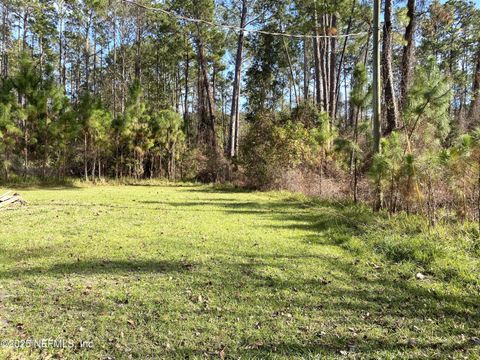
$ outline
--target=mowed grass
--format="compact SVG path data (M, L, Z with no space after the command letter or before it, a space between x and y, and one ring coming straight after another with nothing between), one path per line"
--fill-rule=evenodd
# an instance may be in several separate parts
M29 205L0 212L0 340L52 339L62 340L74 346L16 349L6 346L0 349L1 359L118 359L209 358L241 359L342 358L388 359L409 358L480 358L480 289L478 233L471 227L439 228L426 232L423 220L411 217L388 218L370 213L367 208L316 201L286 193L253 193L193 185L162 185L158 186L106 186L24 189L20 190ZM426 276L422 281L415 277L419 272Z

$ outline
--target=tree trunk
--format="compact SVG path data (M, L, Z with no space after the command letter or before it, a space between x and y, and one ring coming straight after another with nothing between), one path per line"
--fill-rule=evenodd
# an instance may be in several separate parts
M85 90L88 92L90 89L89 83L90 77L90 43L89 38L92 19L93 15L93 11L90 11L90 13L85 29L85 38L84 49L85 71Z
M61 15L58 21L59 31L59 40L58 38L59 44L59 58L58 65L59 81L60 83L63 87L65 89L64 75L63 70L63 21L64 23L63 14L63 3L60 4L62 4L60 9L59 12Z
M112 22L113 20L113 64L112 69L113 67L113 71L112 78L113 76L112 86L112 91L113 103L112 107L113 117L116 118L117 98L116 76L117 70L117 56L116 35L117 32L116 27L116 14L114 11ZM118 173L116 170L117 176L118 178ZM117 157L117 161L118 163L118 159Z
M8 22L9 14L9 10L6 4L3 5L2 28L2 43L1 64L2 66L0 75L4 78L8 77L8 47L9 31Z
M209 141L212 148L216 149L215 119L215 100L214 100L208 73L207 62L205 56L205 52L204 45L200 34L200 30L198 27L198 40L197 38L198 46L198 55L199 63L202 74L203 80L203 84L206 94L207 107L208 111L209 119L209 127L210 137Z
M241 83L241 73L243 58L244 36L244 32L242 29L239 33L237 43L237 51L236 55L234 79L230 119L229 150L229 155L233 158L238 154L238 150L239 122L239 115ZM244 29L246 25L248 10L248 0L242 0L242 11L240 23L240 28Z
M141 15L138 11L137 16L136 42L136 46L135 67L135 79L139 81L140 81L141 77L141 48L142 32Z
M28 174L28 161L29 163L28 155L29 135L28 129L28 125L26 120L23 120L24 134L24 176L26 177ZM21 96L21 103L23 107L25 107L24 102L24 98L25 97Z
M373 104L373 151L377 154L381 152L380 139L381 141L381 121L380 117L381 111L381 103L380 99L381 95L380 86L380 65L379 42L379 35L380 31L379 27L380 9L380 4L381 0L374 0L374 15L373 38L373 90L372 88L373 95L372 100ZM375 197L374 210L380 210L382 203L382 193L379 179L377 179L375 186Z
M185 43L186 48L185 55L185 77L184 90L185 94L184 103L184 120L186 128L186 134L188 138L188 129L187 125L189 110L188 106L189 86L189 77L190 63L188 42L188 38L186 36L185 39Z
M473 86L472 88L473 92L473 96L469 112L469 120L470 128L473 128L479 125L480 109L480 49L477 54L476 65L476 70L474 75Z
M97 31L94 25L93 30L93 91L94 95L97 95Z
M310 73L310 67L308 55L308 44L306 39L304 39L303 44L303 93L303 97L304 101L308 101L309 95Z
M340 78L342 66L345 68L344 64L343 64L345 56L348 41L349 37L347 35L344 40L344 41L340 58L338 66L336 82L336 89L335 94L336 98L335 105L335 113L334 115L336 116L338 110L338 104L340 96ZM353 21L353 15L355 11L356 5L356 0L352 1L351 15L350 15L347 27L346 33L348 34L350 33ZM347 115L346 114L345 119L347 119ZM367 42L368 44L368 39Z
M294 93L296 105L297 107L299 103L299 99L296 85L294 69L286 41L285 37L282 38L284 47L286 54L289 67L291 82L291 86L293 86ZM291 93L291 88L290 91Z
M330 42L328 38L322 38L321 43L321 65L323 89L324 96L323 99L323 110L329 114L330 107L329 103L330 97L330 92L329 88L330 82L330 73L329 69L330 65ZM325 13L322 17L322 33L326 36L326 31L329 27L329 17Z
M337 90L336 79L336 41L337 43L336 37L331 37L329 40L329 48L330 52L329 57L329 113L331 125L333 125L335 119L336 111L336 94ZM334 13L331 17L329 27L329 34L336 32L337 18ZM340 74L340 67L338 70Z
M397 128L399 116L398 106L394 87L393 78L392 55L392 0L385 0L384 19L383 45L382 60L384 94L386 110L386 125L384 135L387 135Z
M415 50L414 37L416 26L416 5L415 0L408 0L407 7L407 15L409 18L409 22L406 28L405 35L405 39L406 43L403 49L402 62L401 87L401 96L400 101L401 108L404 108L406 104L407 95L412 82L413 74L414 50Z
M22 30L23 28L22 45L22 51L26 51L27 43L27 27L29 14L28 11L25 11L22 18L23 20L23 25Z
M46 121L46 125L45 123L46 128L44 136L45 137L44 142L45 140L44 148L45 146L44 152L43 163L42 174L43 178L46 178L47 172L47 168L49 160L49 146L48 127L48 121Z
M85 133L84 136L84 171L85 181L88 181L88 165L87 161L88 157L87 151L88 153L88 146L87 133Z
M314 28L315 37L313 42L314 48L315 75L315 94L316 104L319 110L322 110L322 103L323 93L322 89L321 64L320 58L321 56L320 43L319 32L318 15L317 10L315 5L314 24L315 30Z

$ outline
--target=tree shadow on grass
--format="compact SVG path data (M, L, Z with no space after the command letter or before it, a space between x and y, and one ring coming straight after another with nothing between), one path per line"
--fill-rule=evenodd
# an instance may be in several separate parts
M45 257L51 255L57 249L54 245L49 246L35 247L21 249L17 248L18 249L13 249L10 247L5 247L4 245L0 245L0 260L15 261L21 261L31 259L36 259Z
M290 201L280 201L273 203L224 201L163 202L192 212L194 207L216 206L233 217L239 214L251 213L273 221L268 224L252 225L277 229L302 230L301 249L274 253L262 250L240 253L234 250L209 265L223 270L213 272L206 266L198 267L191 280L197 283L198 291L206 291L204 284L211 283L211 298L235 298L237 292L249 293L262 300L262 310L274 308L279 311L289 307L292 312L304 313L309 325L331 326L324 335L313 332L301 337L294 317L283 331L288 336L275 338L275 327L270 328L272 336L264 337L259 333L260 343L255 343L238 333L231 342L236 344L235 357L260 358L324 355L337 358L341 351L349 351L353 357L374 358L380 353L401 357L412 356L417 350L433 356L446 357L462 352L476 351L468 338L475 336L480 322L479 298L471 292L456 292L429 289L428 283L402 278L388 269L366 269L364 264L355 263L355 253L347 258L327 256L305 246L306 239L314 250L323 245L340 246L351 237L363 234L363 224L370 224L376 219L370 213L354 207L323 204L319 205ZM32 275L59 276L67 274L111 274L188 272L198 265L177 261L112 261L92 260L41 267L0 272L0 278L21 279ZM172 356L186 355L203 356L206 344L177 346L171 353ZM299 263L306 262L330 271L304 274L295 266ZM352 327L354 331L337 332L331 324ZM253 303L243 304L249 314L255 314ZM271 317L264 312L266 327ZM312 207L308 212L299 210ZM321 235L331 232L331 237ZM275 269L271 273L264 269Z
M184 207L186 211L194 211L193 208L199 208L205 207L205 212L210 212L212 207L216 207L219 211L223 211L229 214L266 214L270 216L277 214L287 213L295 214L300 209L305 209L306 207L303 203L299 202L296 203L290 202L286 204L281 202L269 203L262 203L254 201L237 201L237 199L225 199L211 199L203 201L185 201L181 202L175 201L153 201L147 200L138 201L139 204L161 205L173 207L180 209Z
M204 186L206 185L191 183L178 183L174 182L170 183L166 182L160 183L155 183L141 182L143 181L137 182L128 182L128 181L123 183L121 182L117 184L113 183L112 184L112 185L116 185L122 187L131 187L160 188L173 189L171 188L182 189L199 188Z
M236 292L252 293L265 301L265 308L277 308L276 313L291 311L294 315L290 319L288 337L280 338L274 336L264 337L258 333L258 344L252 338L246 339L240 334L236 341L241 344L234 352L234 357L267 358L280 355L288 357L318 355L339 356L341 351L346 351L356 357L370 356L381 353L400 356L418 351L431 355L473 351L475 344L469 339L475 336L480 322L480 305L476 296L433 291L413 281L405 281L390 273L372 276L361 271L350 261L321 255L316 258L309 254L304 257L326 264L326 269L334 269L336 275L330 273L305 277L301 273L289 272L290 276L265 275L265 267L277 269L278 273L283 273L288 265L300 260L302 256L294 256L270 254L238 254L239 258L250 258L249 262L224 261L221 265L226 272L218 275L214 282L226 285L221 291L233 297ZM295 324L295 313L302 314L313 328L321 321L327 333L310 332L308 336L298 336L301 323ZM193 347L176 349L181 353L201 355L204 350L201 346L197 349ZM266 315L255 317L267 327L271 317ZM336 332L336 327L348 327L351 331ZM235 284L232 288L226 284ZM275 333L275 326L270 330Z
M366 358L370 359L395 358L416 358L404 354L409 351L421 351L425 354L421 357L426 359L425 352L435 358L448 358L447 354L454 354L464 353L468 351L475 351L475 344L467 339L454 344L447 344L438 340L427 343L418 344L398 339L393 342L388 342L383 337L372 336L363 340L369 343L369 348L359 347L357 339L340 339L334 336L325 335L317 338L307 345L301 343L289 342L281 342L265 344L261 343L256 350L250 349L246 345L239 355L243 358L254 358L258 359L271 358L272 354L283 356L291 359L294 354L295 358L314 359L318 359L320 355L329 358L334 358L361 359Z
M426 317L445 317L452 316L465 321L476 321L480 323L480 303L476 294L454 294L447 292L433 291L427 287L421 286L419 282L412 282L381 270L373 270L369 273L358 269L354 262L345 261L338 257L318 256L317 261L328 264L328 268L336 270L337 276L330 272L324 276L303 279L298 277L286 279L276 278L264 275L257 271L249 272L258 285L283 290L301 289L306 292L315 294L316 290L328 290L331 305L337 302L343 303L344 299L362 299L362 304L349 304L338 308L360 311L374 312L381 310L388 310L390 315L415 317L420 315ZM258 255L251 257L257 260L252 262L247 267L254 268L266 264L272 266L283 267L285 263L274 264L267 259L279 259L278 255ZM288 257L280 255L281 259L299 260L299 256ZM310 255L306 255L304 259L316 259ZM296 306L301 307L309 305L300 303Z
M72 274L83 275L110 274L147 273L155 274L191 271L195 265L191 263L182 261L150 260L89 260L83 261L59 263L45 267L30 267L26 269L13 269L4 271L0 271L0 278L7 278L22 279L23 277L43 275L52 277Z
M353 356L371 356L384 352L401 355L421 351L430 355L449 354L474 351L475 344L468 339L478 335L477 330L480 323L480 303L477 295L470 291L452 291L445 286L431 287L428 283L404 278L394 271L392 259L386 259L382 269L368 268L365 263L354 262L357 254L342 245L353 237L364 235L366 225L372 226L378 216L365 209L353 206L337 206L322 202L317 205L291 201L279 201L275 203L237 202L214 203L232 215L251 213L274 220L273 224L259 225L275 229L302 230L304 243L314 246L337 246L350 255L346 258L324 256L315 252L266 254L259 251L252 253L229 254L232 258L251 259L246 263L231 261L223 263L222 267L228 270L229 277L215 280L221 283L233 283L255 288L258 296L274 291L282 291L298 294L288 301L290 307L315 312L323 312L323 317L331 318L349 316L348 323L365 331L364 336L344 334L340 339L337 334L327 334L321 337L311 337L300 342L262 340L262 344L253 349L247 344L234 355L262 358L277 355L337 354L352 347ZM264 272L264 268L276 268L279 274L301 260L319 263L323 269L331 269L334 273L318 276L291 275L275 276ZM211 204L183 202L173 204L179 207L190 207ZM379 336L367 331L368 326L391 335ZM201 349L190 349L179 350L199 354ZM400 330L405 331L401 337L395 337L395 333ZM312 207L311 211L297 211L306 207ZM435 331L435 336L426 335L430 331ZM459 328L453 324L462 324Z
M230 203L234 202L238 199L232 198L222 198L218 199L208 199L208 201L198 201L178 202L158 200L137 200L136 202L141 204L168 205L177 207L198 206L216 206L218 203L218 206L226 206Z
M210 194L214 193L219 194L227 194L250 193L254 192L253 190L245 188L230 186L205 185L200 186L185 190L188 192L191 192L203 194Z

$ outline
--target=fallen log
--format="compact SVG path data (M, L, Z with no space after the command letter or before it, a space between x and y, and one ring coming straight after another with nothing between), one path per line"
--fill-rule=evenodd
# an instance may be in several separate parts
M26 203L20 195L20 194L12 192L13 191L9 191L4 194L0 196L0 208L5 208L14 204L19 204L23 205Z
M0 202L1 202L8 199L14 195L15 194L11 191L7 191L7 192L0 196Z

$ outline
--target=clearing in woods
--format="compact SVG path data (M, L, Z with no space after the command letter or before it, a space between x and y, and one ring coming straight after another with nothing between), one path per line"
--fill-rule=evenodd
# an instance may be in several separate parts
M253 193L193 185L163 185L159 186L112 186L21 189L20 193L29 205L0 211L0 337L3 341L53 339L68 342L63 348L51 344L44 349L34 348L15 349L2 343L0 358L36 359L59 355L69 359L103 358L128 359L204 357L230 358L355 357L365 358L480 357L479 310L479 246L470 240L470 227L455 228L455 235L441 228L429 235L424 234L424 221L410 216L396 220L372 214L367 208L316 201L287 193Z

